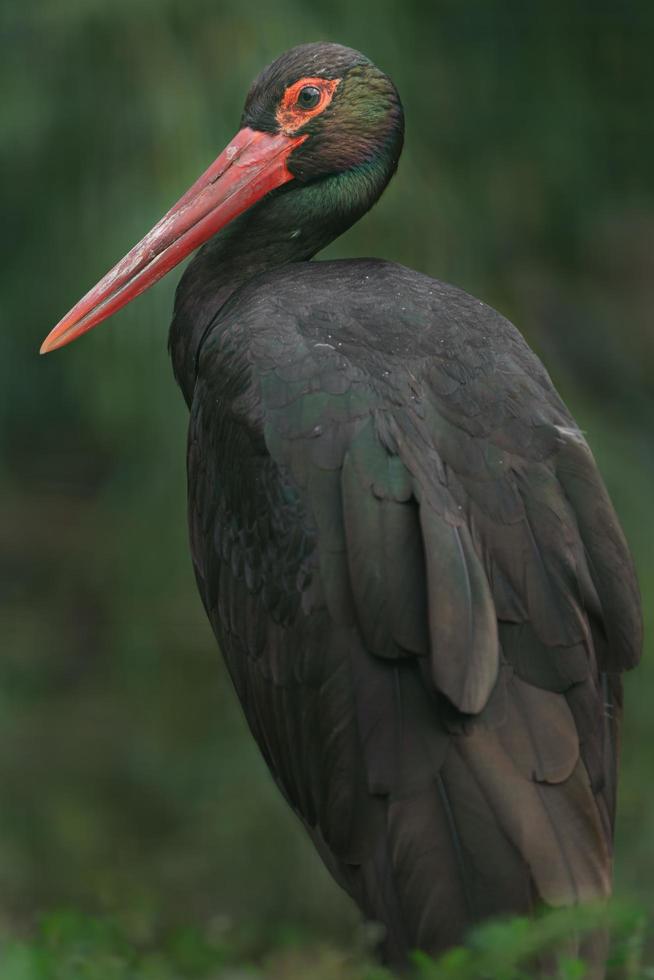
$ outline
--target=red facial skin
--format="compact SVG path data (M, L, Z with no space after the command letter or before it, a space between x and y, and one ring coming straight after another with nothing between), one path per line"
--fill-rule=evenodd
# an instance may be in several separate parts
M285 92L276 114L276 119L284 133L290 134L294 132L312 118L320 114L325 110L332 100L334 93L340 82L340 79L329 80L318 78L306 77L289 86ZM314 107L309 109L303 108L297 104L298 94L305 86L311 86L320 90L321 96L319 103Z

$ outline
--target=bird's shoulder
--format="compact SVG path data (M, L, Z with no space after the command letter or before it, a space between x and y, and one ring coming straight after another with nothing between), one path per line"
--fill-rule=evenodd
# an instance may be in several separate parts
M204 342L199 360L201 376L215 375L224 384L226 373L240 373L247 359L255 377L276 375L282 383L297 387L301 380L336 396L339 390L366 384L369 397L405 404L412 410L420 410L421 397L427 397L453 420L487 432L508 414L528 424L538 424L545 414L552 423L574 428L574 422L554 388L545 368L513 324L489 305L456 287L390 261L371 259L302 262L271 270L252 279L230 298Z
M353 356L362 348L392 357L407 357L431 354L437 356L470 344L483 349L492 337L495 352L524 342L515 327L492 307L462 289L392 261L371 258L298 262L268 270L251 279L234 293L221 312L219 329L241 319L256 334L274 334L285 337L297 334L311 339L323 339L329 330L343 342L349 342Z
M251 407L258 424L274 430L279 423L288 433L296 424L304 433L308 420L318 413L317 426L354 420L375 411L393 415L411 430L416 445L436 443L444 460L454 469L475 467L469 452L480 451L483 439L487 442L483 452L509 450L537 459L551 454L565 433L583 444L583 436L557 392L545 368L513 324L488 305L456 287L389 261L363 259L343 261L305 262L264 273L238 291L225 306L213 330L208 333L199 360L199 383L221 389L221 402L249 376L250 384L245 400L239 393L239 404Z

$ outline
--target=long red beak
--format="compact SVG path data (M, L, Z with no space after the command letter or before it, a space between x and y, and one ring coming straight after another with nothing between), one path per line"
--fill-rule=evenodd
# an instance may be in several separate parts
M42 344L40 352L46 353L70 343L124 306L156 282L194 250L270 191L294 178L286 166L289 155L306 137L271 134L243 128L207 170L142 240L75 305L53 329Z

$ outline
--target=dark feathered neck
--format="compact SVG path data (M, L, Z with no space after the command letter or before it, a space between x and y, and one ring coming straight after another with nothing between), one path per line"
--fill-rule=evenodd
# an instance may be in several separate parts
M240 286L266 270L293 262L308 260L358 220L379 197L396 167L397 159L381 159L309 184L292 183L272 194L232 223L200 250L188 266L177 288L173 318L169 335L169 345L175 377L190 407L196 378L198 356L203 340L225 303Z

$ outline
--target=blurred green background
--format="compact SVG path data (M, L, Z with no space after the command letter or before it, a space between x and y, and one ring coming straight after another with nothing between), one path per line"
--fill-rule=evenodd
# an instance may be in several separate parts
M55 321L175 200L234 134L251 77L286 47L307 40L332 39L361 49L394 77L405 102L408 144L397 176L377 209L329 250L329 255L383 255L456 283L496 306L520 326L547 366L593 446L636 555L649 622L654 608L654 529L652 521L654 383L653 2L435 0L278 1L267 5L230 0L4 0L1 16L3 213L0 354L2 417L0 732L0 927L22 930L44 911L62 905L119 911L137 921L235 923L262 938L297 931L347 944L357 932L357 917L327 875L276 791L248 735L196 593L185 540L185 409L171 375L165 342L177 272L80 344L40 360L37 346ZM654 665L648 659L628 684L617 858L617 890L651 906L654 874Z

